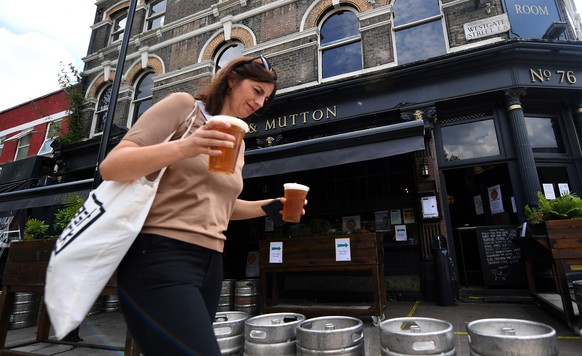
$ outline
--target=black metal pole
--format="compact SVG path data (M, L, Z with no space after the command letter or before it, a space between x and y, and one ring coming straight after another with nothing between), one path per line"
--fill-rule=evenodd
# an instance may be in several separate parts
M119 89L122 79L123 70L125 62L128 44L131 33L131 29L133 21L137 0L130 0L130 4L125 28L122 40L113 83L111 96L106 116L106 120L104 125L95 172L93 188L96 188L102 181L98 168L100 164L106 156L111 128L116 107Z

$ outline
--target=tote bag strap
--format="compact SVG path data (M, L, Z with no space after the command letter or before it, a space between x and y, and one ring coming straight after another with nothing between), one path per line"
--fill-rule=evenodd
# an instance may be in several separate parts
M198 105L196 102L193 108L187 116L186 120L190 120L188 126L182 135L180 139L184 139L187 136L191 129L195 121L198 110ZM159 172L156 178L153 182L159 181L167 168L168 167L163 167ZM176 130L163 142L167 142L170 141L172 137L176 134L177 130Z

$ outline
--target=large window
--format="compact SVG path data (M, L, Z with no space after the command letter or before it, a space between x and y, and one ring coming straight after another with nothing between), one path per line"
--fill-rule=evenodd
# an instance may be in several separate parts
M565 148L557 118L547 117L542 117L526 116L525 119L529 141L530 144L534 153L565 153Z
M323 20L320 31L321 78L327 78L363 69L362 48L361 37L359 29L359 20L354 12L348 9L342 9L331 13Z
M445 54L446 50L445 36L442 21L442 15L439 0L396 0L394 5L393 14L393 22L397 56L399 64L404 64Z
M148 5L148 13L146 21L146 30L154 29L163 26L165 17L166 6L167 0L157 0L151 1Z
M480 158L500 155L500 149L493 119L458 124L442 127L441 131L443 146L444 157L445 161L453 161Z
M132 127L135 123L144 112L152 106L153 80L154 73L149 72L145 74L138 80L132 104L133 106L133 115L131 125Z
M110 43L114 43L122 40L124 31L126 26L127 18L128 14L127 13L127 9L119 12L112 16L113 20L113 24L111 32Z
M93 135L103 132L107 116L107 113L111 97L112 91L112 87L113 86L109 85L102 90L99 96L99 101L98 101L94 116L93 125L92 131Z

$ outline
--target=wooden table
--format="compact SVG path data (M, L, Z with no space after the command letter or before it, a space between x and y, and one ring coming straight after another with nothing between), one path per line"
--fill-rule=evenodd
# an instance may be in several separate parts
M270 263L270 255L273 241L259 241L260 261L260 293L259 304L262 313L287 312L291 311L310 316L331 315L369 315L373 317L375 324L384 319L384 309L386 305L386 295L384 275L384 256L382 238L374 233L364 234L320 236L308 238L287 239L280 241L282 245L282 263ZM308 274L319 273L340 274L345 271L346 274L358 271L371 280L371 287L369 291L373 296L373 303L363 303L359 301L341 301L341 303L314 303L306 300L299 302L295 301L291 303L280 298L281 286L279 277L287 273L303 273ZM351 260L347 261L337 260L336 254L338 239L349 239L349 245Z

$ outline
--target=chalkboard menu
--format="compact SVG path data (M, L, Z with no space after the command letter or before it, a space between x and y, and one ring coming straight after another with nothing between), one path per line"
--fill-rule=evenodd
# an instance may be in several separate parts
M487 227L476 227L476 234L480 255L484 281L487 286L520 286L525 284L526 278L521 248L516 244L514 240L517 236L517 231L515 226L489 226Z

